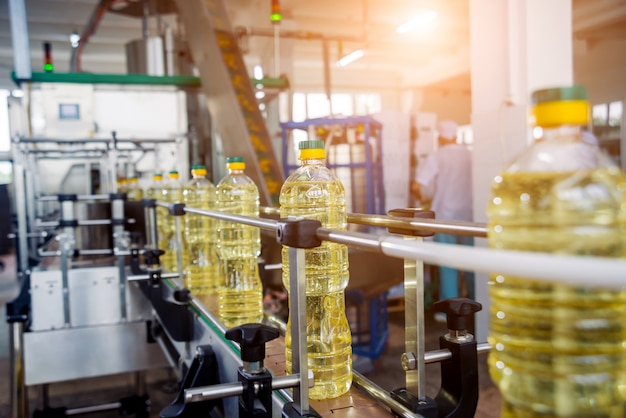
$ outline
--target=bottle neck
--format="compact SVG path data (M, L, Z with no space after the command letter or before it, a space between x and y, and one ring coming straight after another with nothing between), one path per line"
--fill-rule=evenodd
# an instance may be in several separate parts
M324 165L324 159L321 159L310 158L306 159L300 159L300 164L301 166L306 165Z
M238 175L243 174L243 170L239 169L228 169L228 173L231 175Z
M546 128L542 128L542 133L537 139L537 141L564 141L562 140L571 141L579 141L581 137L582 127L581 125L562 125L553 127Z

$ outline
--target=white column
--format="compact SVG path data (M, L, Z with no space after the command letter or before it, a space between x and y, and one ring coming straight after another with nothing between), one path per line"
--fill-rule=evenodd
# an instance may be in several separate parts
M486 208L493 178L507 166L509 162L527 146L530 140L530 131L528 123L528 109L530 93L539 88L567 85L571 85L573 81L572 36L572 0L470 0L470 33L472 108L471 121L474 135L473 162L474 209L475 222L486 222ZM487 289L487 275L477 273L477 300L483 304L483 309L477 316L476 330L478 341L485 341L488 334L488 322L489 304ZM487 246L485 239L477 239L476 246Z

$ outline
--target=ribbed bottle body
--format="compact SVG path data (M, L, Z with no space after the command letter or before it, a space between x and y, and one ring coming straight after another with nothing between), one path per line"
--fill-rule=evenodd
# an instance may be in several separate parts
M217 220L213 218L196 214L187 213L184 217L185 252L188 260L185 270L185 279L186 287L196 295L204 295L216 293L219 282L219 275L220 271L217 250ZM211 210L216 210L217 204L216 187L202 175L193 175L189 183L182 190L182 200L186 206L198 209Z
M169 214L168 209L161 207L157 207L158 221L160 223L158 240L160 245L157 247L165 252L161 257L161 264L166 271L175 272L179 270L178 261L178 257L179 245L176 230L176 217ZM170 176L164 183L158 200L169 204L182 202L182 189L178 179L178 175L174 176ZM187 257L184 251L184 236L181 232L181 247L183 262L181 268L185 266ZM184 227L182 218L180 221L180 228Z
M616 418L625 416L626 370L626 291L578 286L495 274L490 277L490 342L494 348L489 355L490 373L503 394L502 417ZM535 144L494 181L488 209L489 244L491 248L603 257L624 257L625 253L626 185L624 174L595 147L580 142L575 129L565 129ZM594 271L588 274L593 281Z
M315 375L315 386L310 389L310 398L315 399L326 399L338 397L349 390L352 380L352 353L350 328L346 317L344 292L349 280L348 261L348 251L345 245L328 242L323 242L320 247L305 250L306 296L308 365ZM346 230L346 211L345 192L342 184L320 160L306 162L287 178L280 191L280 218L296 216L320 221L323 227L341 230ZM287 374L292 371L291 331L288 323L285 342L286 348L286 362ZM282 248L283 283L289 291L289 268L288 257L289 247Z
M219 220L217 233L218 251L222 270L221 274L222 282L218 290L218 310L220 319L226 327L230 328L247 323L257 323L263 320L263 289L258 269L258 259L261 249L259 228L235 222ZM240 170L232 170L217 184L217 204L218 210L233 214L254 217L259 217L259 194L258 189L254 182Z

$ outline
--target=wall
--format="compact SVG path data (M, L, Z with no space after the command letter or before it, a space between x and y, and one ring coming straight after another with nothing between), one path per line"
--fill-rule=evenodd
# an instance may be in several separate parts
M626 39L611 39L593 43L587 42L581 46L574 56L574 81L587 87L589 100L593 103L605 103L618 100L626 100L626 85L625 81L626 67Z
M437 113L439 120L444 119L450 119L454 120L460 125L465 125L470 123L471 104L471 96L469 92L457 90L434 89L425 89L423 93L423 102L421 106L420 111Z

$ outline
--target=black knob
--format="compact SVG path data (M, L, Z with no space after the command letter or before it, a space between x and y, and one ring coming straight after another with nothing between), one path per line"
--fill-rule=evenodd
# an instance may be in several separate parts
M164 254L165 253L163 250L155 249L144 250L144 257L145 261L148 266L161 264L160 263L160 256Z
M470 316L482 309L482 305L479 303L473 300L465 298L451 298L435 302L434 307L435 311L439 312L443 312L447 314L447 328L453 330L467 330L469 327Z
M188 303L191 299L191 292L187 289L176 289L173 294L174 298L177 302L184 303Z
M265 357L265 343L270 341L278 337L279 333L278 329L261 324L255 323L249 323L233 328L226 331L225 337L240 344L241 350L241 360L248 362L257 362L262 361Z

